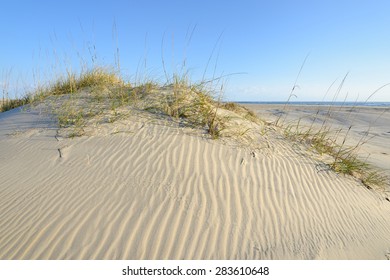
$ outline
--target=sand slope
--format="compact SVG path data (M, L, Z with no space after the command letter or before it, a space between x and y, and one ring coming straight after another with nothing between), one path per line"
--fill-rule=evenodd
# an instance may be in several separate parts
M348 137L345 144L352 147L361 142L367 142L357 151L361 159L381 169L390 177L390 109L387 107L376 107L364 106L358 107L346 106L342 107L336 106L330 109L329 106L305 105L291 105L287 107L286 112L281 118L285 125L295 125L299 121L302 130L309 129L314 123L315 128L319 129L325 120L327 126L330 127L332 132L342 129L343 133L340 133L339 144L343 139L348 130ZM254 111L268 121L273 122L277 120L285 105L265 104L243 104L248 108Z
M253 153L248 149L234 147L186 133L181 127L166 126L141 117L136 117L121 121L119 129L103 128L92 136L69 139L56 138L56 124L36 109L24 111L16 110L0 114L0 259L385 259L390 252L390 203L352 179L337 175L322 168L321 164L305 156L301 148L279 138L276 133L270 132L266 137L269 145Z

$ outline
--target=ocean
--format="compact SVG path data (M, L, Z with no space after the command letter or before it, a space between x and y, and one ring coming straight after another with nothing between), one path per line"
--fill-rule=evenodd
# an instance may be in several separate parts
M301 105L328 106L334 106L353 107L358 107L362 106L367 107L390 107L390 102L326 102L309 101L307 102L290 102L287 104L292 105ZM265 104L274 105L283 105L287 103L284 101L236 101L237 103L246 104L252 104L256 105L257 104L261 105Z

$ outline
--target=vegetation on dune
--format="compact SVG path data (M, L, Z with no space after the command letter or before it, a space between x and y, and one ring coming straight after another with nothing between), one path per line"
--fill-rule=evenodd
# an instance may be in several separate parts
M0 112L3 112L8 111L21 106L31 103L31 99L30 95L26 95L25 97L13 99L3 99L0 108Z
M358 157L358 150L364 143L362 142L352 147L345 144L347 138L347 134L343 136L345 138L340 142L336 141L334 135L340 133L340 130L334 131L329 127L323 128L323 130L306 130L298 125L292 129L292 126L288 126L284 128L285 136L289 139L308 145L320 154L330 155L333 161L327 164L328 168L338 173L353 176L361 181L367 188L378 188L383 189L388 183L389 178L382 172Z
M389 184L390 180L382 171L367 163L367 159L364 160L359 157L359 151L361 147L371 140L373 136L370 136L371 125L363 132L359 141L353 145L347 145L351 130L353 126L354 115L351 113L356 111L354 106L346 116L345 122L350 124L346 129L340 128L333 128L330 122L331 116L338 113L343 105L339 106L331 104L327 108L323 108L324 115L320 109L311 117L312 121L310 125L306 126L302 124L300 119L294 124L286 124L286 115L282 121L280 116L277 120L275 124L283 128L285 136L289 139L308 145L320 154L326 154L332 156L332 162L328 163L328 168L340 174L351 175L358 179L368 188L378 188L384 190ZM347 76L346 75L338 87L334 96L333 101L338 97ZM366 101L381 89L388 85L385 85L374 91Z
M50 86L42 92L43 96L56 95L60 95L72 93L76 93L83 89L87 88L102 87L107 87L124 86L125 84L123 80L114 72L101 68L97 67L85 72L86 73L81 73L78 77L73 73L69 73L65 79L61 78L57 80L54 84Z
M149 81L133 86L128 82L124 81L116 72L99 67L83 72L78 75L68 72L66 76L58 79L53 83L21 98L7 101L2 105L2 111L6 111L16 107L28 104L37 104L45 99L65 97L59 106L53 104L53 114L57 116L59 127L72 129L68 136L82 136L89 119L98 116L110 116L104 120L111 123L123 117L123 111L134 109L144 110L151 113L162 115L173 119L182 120L192 127L203 128L213 140L221 137L223 132L229 125L230 117L220 113L225 110L233 112L241 118L253 121L258 121L256 115L249 110L235 103L222 103L221 98L222 93L217 92L211 88L206 87L207 80L196 84L191 84L188 78L174 75L171 83L165 84Z
M52 84L45 87L39 88L33 93L27 93L24 97L12 99L4 98L5 94L3 92L3 100L1 108L1 112L7 111L27 104L33 103L34 101L41 100L49 96L63 95L77 93L81 90L87 88L99 88L102 90L106 87L112 88L113 87L123 87L128 86L115 72L107 70L103 68L98 67L81 73L77 76L76 74L68 72L66 77L59 78Z
M27 94L23 98L8 99L3 89L3 101L0 109L1 113L26 104L37 104L44 99L51 99L53 103L52 113L57 117L59 127L70 130L67 137L75 137L84 135L89 121L94 118L100 118L104 122L111 123L125 117L128 112L135 109L164 116L171 119L183 121L189 126L203 129L213 140L226 136L233 123L232 119L237 118L253 123L261 122L255 113L234 102L222 102L223 85L219 84L207 87L220 79L204 80L196 84L191 83L185 71L183 75L174 74L170 79L166 73L167 82L162 84L149 79L142 83L133 84L124 80L120 75L119 71L114 71L104 67L95 67L87 71L82 71L79 75L68 71L66 75L57 79L54 83L38 88L35 92ZM388 178L357 156L359 148L370 139L362 138L356 146L349 147L345 144L351 127L347 131L333 130L326 118L318 129L313 124L320 119L318 110L309 129L302 126L299 121L294 125L285 124L286 116L278 118L275 125L283 128L286 138L308 145L321 154L326 154L332 156L332 162L328 163L328 167L338 173L352 175L361 180L368 188L388 185ZM288 103L298 85L296 80L283 111L286 113L289 109ZM243 128L234 132L240 136L245 135L251 128ZM345 77L336 92L337 97L345 80ZM335 107L329 107L327 114L330 116ZM55 98L64 98L56 105ZM302 65L297 78L301 74Z

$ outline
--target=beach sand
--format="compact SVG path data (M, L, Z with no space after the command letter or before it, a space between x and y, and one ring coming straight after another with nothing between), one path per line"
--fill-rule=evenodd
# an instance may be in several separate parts
M58 138L56 122L37 107L23 110L17 109L0 114L0 259L385 259L390 258L390 203L381 194L366 188L357 179L320 168L322 163L308 156L304 147L284 139L279 132L271 127L265 131L258 149L226 144L220 140L212 140L177 125L168 125L152 119L137 115L97 128L94 134L73 138ZM383 120L374 130L388 142L378 141L372 149L370 159L386 160L383 166L388 169L389 137L389 124ZM273 112L267 106L264 112ZM366 121L359 118L358 123Z
M335 106L329 110L329 106L307 105L289 105L285 110L284 105L264 104L241 104L252 110L262 118L269 122L275 122L284 110L284 112L279 120L284 122L285 126L291 125L292 126L296 125L299 120L301 128L309 128L314 122L314 127L319 128L325 119L332 132L336 132L341 128L340 143L343 139L349 128L351 126L345 145L352 147L367 140L367 143L361 146L357 151L361 159L379 168L390 175L390 107L371 107L367 106L355 107L346 106L342 107Z

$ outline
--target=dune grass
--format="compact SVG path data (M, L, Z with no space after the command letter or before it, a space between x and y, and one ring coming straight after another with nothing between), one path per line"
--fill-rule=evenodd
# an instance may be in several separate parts
M125 82L121 79L119 75L113 71L111 71L102 67L97 67L80 73L78 76L74 73L68 72L65 78L62 77L58 79L51 85L50 85L39 92L43 97L55 95L60 95L76 93L83 89L88 88L98 88L102 89L105 87L118 87L125 86Z
M388 185L389 179L383 172L359 158L359 148L366 143L360 142L357 145L349 146L345 144L348 137L348 132L351 128L348 129L342 137L341 143L336 140L334 135L344 133L339 130L333 130L329 127L325 127L317 130L311 128L311 130L302 128L298 125L289 126L284 128L285 136L289 139L308 145L317 152L322 155L324 154L332 156L332 162L328 163L329 168L337 173L354 176L354 177L359 179L366 187L370 188L383 189Z
M371 140L373 136L369 136L370 129L372 124L366 128L358 142L353 145L347 145L348 141L353 124L354 117L351 112L346 117L345 122L350 124L347 128L334 128L330 123L331 116L340 111L343 104L339 106L332 104L322 110L325 111L325 119L320 114L319 108L316 113L312 118L312 123L308 126L303 125L300 118L295 124L286 124L286 116L283 122L279 122L279 126L283 128L284 133L287 138L307 145L313 149L321 155L326 154L332 156L332 162L328 163L329 169L341 174L351 175L359 179L366 187L371 188L383 189L389 185L389 178L382 171L371 165L367 162L367 158L363 160L359 155L360 148ZM354 105L349 112L357 110ZM315 125L316 120L320 124ZM339 95L340 87L337 92Z
M3 112L11 110L15 108L20 107L24 105L29 104L31 101L31 97L28 95L25 96L21 98L11 99L6 99L4 98L1 103L0 110L0 112Z
M198 83L191 83L186 73L183 77L175 73L168 83L162 84L149 79L135 86L121 78L120 74L105 67L97 67L77 74L67 71L67 74L45 87L42 87L20 99L10 100L3 104L2 112L26 104L36 104L51 97L58 98L64 97L59 106L55 105L53 101L51 114L56 116L59 127L70 130L67 137L75 137L84 135L85 129L91 119L98 117L109 123L114 122L122 117L122 112L133 109L144 110L150 113L164 115L169 118L185 121L188 125L203 129L213 139L219 139L228 125L229 117L219 113L220 111L227 110L249 120L256 120L256 115L238 104L221 102L223 86L219 87L219 93L211 87L207 87L208 81L204 80ZM83 103L80 99L85 99Z

